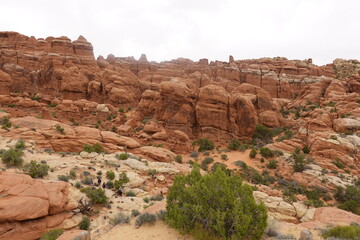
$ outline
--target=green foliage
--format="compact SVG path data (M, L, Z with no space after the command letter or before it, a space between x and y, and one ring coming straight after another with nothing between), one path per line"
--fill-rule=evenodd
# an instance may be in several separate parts
M136 197L136 196L135 192L134 192L130 190L131 191L126 192L126 196L129 197Z
M253 139L258 140L265 141L263 142L269 143L267 142L272 142L273 134L273 132L267 127L261 124L257 124L255 130L253 134Z
M236 176L229 176L219 168L213 173L201 177L198 167L193 170L188 176L176 176L172 187L171 187L167 196L167 207L166 222L171 226L185 233L190 233L198 224L202 229L204 234L208 234L219 239L260 239L266 227L267 211L263 204L257 205L252 195L252 187L242 184L242 180Z
M207 138L201 138L194 142L195 144L199 146L198 151L201 152L209 150L213 150L215 146L213 142Z
M154 195L150 197L150 200L153 201L162 201L163 200L163 196L161 195Z
M294 172L300 172L304 171L307 163L306 163L305 159L305 155L300 153L295 153L295 151L292 155L294 159L293 168Z
M85 193L88 198L93 202L91 203L99 203L103 204L107 203L108 199L105 194L105 192L100 188L96 189L88 188L90 187L81 189L81 191Z
M155 169L149 169L148 171L148 175L153 176L157 174L157 170Z
M137 210L133 209L131 212L131 216L134 217L138 217L136 216L140 215L140 212Z
M22 166L23 162L22 155L23 157L23 151L19 149L15 149L11 148L10 149L3 151L0 156L4 164L18 167Z
M5 117L0 120L0 125L2 125L2 127L0 128L7 130L12 126L12 124L9 119L8 117Z
M64 127L63 129L58 123L55 127L56 131L64 135L65 133Z
M346 188L338 187L335 190L334 194L334 198L340 203L339 208L343 209L344 210L352 212L356 214L360 215L360 209L359 211L360 205L360 191L357 187L353 186L347 186Z
M175 161L178 163L182 163L182 156L181 155L177 155L175 158Z
M115 178L115 173L111 170L109 171L107 171L106 174L106 178L110 180L114 180Z
M305 145L302 149L303 153L308 154L310 153L310 149L308 145Z
M343 169L345 166L343 162L338 158L336 158L335 161L332 162L334 165L340 169Z
M142 214L138 216L136 220L135 225L137 228L144 224L148 223L149 224L153 225L156 221L156 219L157 219L155 214L153 214L145 212L145 213Z
M158 220L165 221L166 213L168 213L164 210L159 210L161 211L156 212L156 216Z
M264 157L266 158L271 157L274 155L273 150L272 152L269 148L265 147L267 148L260 148L260 154Z
M59 175L58 178L58 180L62 181L67 182L69 181L69 177L66 175Z
M228 156L225 154L221 154L221 159L224 160L228 160Z
M270 160L268 164L267 165L266 164L267 168L272 169L277 169L278 165L278 161L274 160Z
M197 158L199 154L198 152L192 152L191 154L190 152L190 157L195 158Z
M40 238L40 240L55 240L61 236L64 232L64 230L62 229L55 229L51 230L43 234Z
M128 175L124 172L122 172L119 176L119 180L115 180L114 183L114 187L115 189L119 189L120 187L122 188L124 184L128 183L131 180L126 176Z
M257 154L257 153L256 149L252 149L249 155L250 158L255 158Z
M344 239L348 239L350 240L355 239L359 239L360 237L360 227L358 226L354 226L350 225L352 226L337 226L330 229L326 231L325 232L322 236L326 239L329 238Z
M208 170L208 165L214 162L214 159L211 157L207 157L202 161L201 166L201 168L206 171Z
M110 218L109 223L112 225L127 224L130 222L130 216L126 215L123 213L119 213L114 216L115 217Z
M32 160L32 161L24 166L23 171L28 174L33 178L43 178L43 177L48 175L49 166L47 164L37 163L36 161Z
M241 145L239 141L240 140L234 139L230 140L230 141L227 147L229 150L237 150L239 149Z
M286 130L288 131L285 131L284 135L281 136L276 139L277 142L282 142L280 141L291 139L293 137L294 133L292 131Z
M129 155L126 153L122 153L120 154L116 154L116 156L115 157L120 160L124 160L128 159Z
M87 144L83 146L84 151L88 152L89 153L93 152L100 153L105 152L103 148L103 146L98 143L95 144L91 146L92 145L87 145Z
M222 163L217 162L213 164L211 168L211 171L214 172L215 172L217 168L220 168L229 175L231 171L232 170L227 169L227 166L226 165Z
M71 170L70 170L69 174L69 178L73 180L75 180L77 178L76 173L77 172L73 169Z
M82 230L88 230L90 226L90 219L86 216L84 216L79 224L79 228Z
M148 197L144 197L146 198L143 198L143 200L145 203L149 203L149 201L150 201Z
M105 183L107 189L112 189L114 187L114 183L111 181L107 181L106 184Z
M15 148L15 149L24 150L26 147L25 142L22 140L20 140L16 143Z
M58 105L55 103L51 103L47 106L50 108L54 108Z

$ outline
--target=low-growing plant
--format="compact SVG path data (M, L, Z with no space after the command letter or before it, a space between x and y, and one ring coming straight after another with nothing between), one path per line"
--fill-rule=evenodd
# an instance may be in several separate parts
M214 159L211 157L207 157L202 161L201 166L201 168L206 171L208 170L208 165L214 162Z
M111 170L110 170L106 172L106 178L110 180L114 180L115 178L115 173Z
M267 127L261 124L257 124L255 130L253 134L253 139L258 140L260 140L266 143L272 142L273 134L273 132Z
M270 160L268 164L267 165L266 164L267 168L272 169L277 169L278 165L278 161L274 160Z
M90 187L81 189L81 192L84 192L88 198L93 202L91 203L99 203L103 204L107 203L108 199L104 191L100 188L96 189L88 188Z
M43 177L48 175L49 166L47 164L37 163L36 161L32 160L32 161L24 166L23 171L28 174L33 178L43 178Z
M61 236L64 232L64 230L62 229L55 229L51 230L43 234L40 238L40 240L55 240Z
M128 159L129 155L126 153L122 153L120 154L116 154L116 156L115 157L120 160L124 160Z
M332 162L334 165L340 169L343 169L345 166L343 162L338 158L336 158L335 161Z
M79 224L79 228L82 230L88 230L90 226L90 219L86 216L84 216Z
M107 181L106 184L105 183L107 189L112 189L114 187L114 183L111 181Z
M150 201L151 200L147 197L143 198L143 200L145 203L149 203Z
M240 148L241 144L239 141L240 140L234 139L230 140L230 141L227 147L229 150L238 150Z
M122 172L119 176L119 180L115 180L114 183L114 188L117 189L122 188L124 184L128 183L131 180L126 176L128 175L124 172Z
M110 218L109 223L112 225L127 224L130 222L130 216L126 215L123 213L119 213L114 216L115 217Z
M53 108L57 107L57 104L52 102L52 104L51 102L48 106L49 108Z
M273 153L269 148L265 147L266 148L260 148L260 154L264 157L266 158L271 157L274 155Z
M70 181L69 180L69 176L65 175L59 175L58 178L58 180L66 182Z
M56 131L64 135L65 135L65 131L63 127L61 127L58 123L55 127Z
M194 144L199 146L198 151L201 152L209 150L213 150L215 146L213 142L207 138L201 138L194 142Z
M23 161L22 157L24 153L23 154L23 150L10 148L11 149L6 150L1 152L0 156L4 164L19 167L23 165Z
M156 212L156 216L158 220L165 221L166 213L168 213L164 210L159 210L161 211Z
M295 151L292 155L293 159L294 159L293 168L294 172L300 172L304 171L307 164L305 159L305 155L300 153L295 153Z
M0 125L2 125L2 129L8 130L8 127L9 129L12 125L12 124L9 119L8 117L5 117L0 120Z
M175 161L178 163L182 163L182 156L181 155L177 155L175 158Z
M103 146L98 143L95 144L91 146L92 145L87 145L87 144L83 146L84 151L88 152L89 153L93 152L100 153L105 152L103 148Z
M134 192L130 190L131 191L126 192L126 196L129 197L135 197L136 196L135 192Z
M76 171L77 170L73 169L72 170L71 169L69 173L69 177L71 180L75 180L77 178Z
M195 158L196 158L200 155L199 154L198 152L192 152L191 154L190 152L190 157Z
M140 215L140 212L137 210L133 209L131 212L131 216L134 217L138 217L136 216Z
M360 239L360 228L359 226L355 226L352 225L348 226L337 226L329 229L325 231L326 232L321 235L326 239L328 238L343 239Z
M150 200L153 201L161 201L165 198L161 195L154 195L150 197Z
M137 217L135 224L136 227L138 228L144 224L149 224L153 225L156 222L157 218L155 214L153 214L145 212L145 213L142 214Z
M221 159L226 161L227 159L228 161L228 156L225 154L221 154Z
M303 153L308 154L310 153L310 149L308 145L305 145L302 149Z
M24 141L20 139L15 145L15 149L23 150L27 147L26 146Z
M148 175L153 176L157 174L157 170L155 169L149 169L148 171Z
M251 158L255 158L257 154L257 153L256 149L252 149L250 152L249 157Z

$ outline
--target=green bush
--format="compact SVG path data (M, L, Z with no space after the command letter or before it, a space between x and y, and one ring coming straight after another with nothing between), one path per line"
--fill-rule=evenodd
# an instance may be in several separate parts
M310 153L310 149L306 144L302 149L303 153L308 154Z
M90 226L90 219L86 216L84 216L79 224L79 228L82 230L88 230Z
M122 188L124 184L128 183L131 180L126 176L128 175L124 172L122 172L119 176L119 180L115 180L114 183L114 187L115 189L119 189L120 187Z
M155 214L153 214L145 212L145 213L142 214L138 216L136 220L135 225L137 228L141 226L142 225L147 223L152 225L153 224L156 222L156 218L157 219Z
M353 186L347 186L346 188L338 187L335 189L334 193L334 197L340 204L338 207L344 210L352 212L356 214L360 215L360 209L359 211L360 205L360 191L357 187Z
M292 155L294 159L293 168L294 172L300 172L304 171L307 163L306 163L305 159L305 155L300 153L293 153Z
M114 186L114 182L110 181L107 181L106 184L105 183L107 189L112 189Z
M227 159L228 161L228 156L225 154L221 154L221 159L226 161Z
M110 180L114 180L115 178L115 173L111 170L109 171L107 171L106 174L106 178Z
M86 195L94 204L99 203L103 204L107 203L108 199L105 194L105 192L100 188L96 189L88 188L90 187L81 189L81 192L84 192Z
M61 236L64 232L64 230L62 229L55 229L51 230L43 234L40 238L40 240L55 240Z
M138 217L136 216L140 215L140 212L137 210L133 209L131 212L131 216L134 217Z
M182 156L181 155L177 155L175 158L175 161L178 163L182 163Z
M24 166L23 171L28 174L33 178L43 178L43 177L48 175L49 166L47 164L37 163L36 161L32 160L32 161Z
M116 225L128 223L127 224L130 222L130 216L126 215L123 213L119 213L117 214L112 218L110 218L109 223L112 225Z
M334 165L340 169L343 169L345 166L343 162L338 158L336 158L335 161L332 162Z
M272 151L268 148L267 147L265 148L260 148L260 154L264 157L266 158L271 157L275 154L273 154L273 151Z
M281 136L276 139L277 142L282 142L280 141L291 139L293 137L294 133L292 131L286 130L288 131L285 131L284 135Z
M208 165L214 162L214 159L211 157L207 157L202 161L201 166L201 168L205 171L209 170L208 169Z
M15 148L15 149L22 150L24 150L26 147L25 142L22 140L20 140L16 143Z
M239 149L241 145L239 141L240 140L234 139L230 140L230 141L227 147L229 150L237 150Z
M277 169L278 165L278 161L274 160L270 160L268 164L267 165L266 164L267 168L272 169Z
M78 177L76 175L76 171L77 170L74 169L70 170L69 174L69 178L73 180L74 180Z
M69 176L65 175L59 175L58 178L58 180L66 182L70 181L69 180Z
M148 175L149 175L153 176L157 174L157 170L155 169L149 169L148 171Z
M126 153L120 153L122 154L117 154L115 157L120 160L124 160L128 159L129 155Z
M136 197L136 196L135 192L134 192L130 190L131 191L126 192L126 196L129 197Z
M213 150L215 146L213 142L207 138L201 138L194 142L195 144L199 146L198 151L201 152L211 150Z
M195 168L189 175L185 176L180 175L175 177L173 185L170 189L167 196L167 213L165 219L168 224L182 232L189 233L198 225L203 229L203 233L222 239L260 239L263 234L266 227L267 213L266 207L262 204L256 204L252 194L252 189L249 185L242 184L242 180L236 176L229 176L219 168L213 173L202 176L198 168Z
M63 129L60 125L57 124L55 127L56 131L64 135L65 133L64 127Z
M9 129L12 125L12 124L9 119L10 118L4 117L6 118L2 118L0 121L0 125L2 125L2 129L8 130L8 127Z
M83 146L84 151L88 152L89 153L93 152L100 153L105 152L103 148L103 146L98 143L95 144L91 146L92 145L87 145L87 144Z
M261 140L265 142L272 142L273 134L273 132L267 127L261 124L258 125L257 124L253 134L253 139L257 140Z
M254 149L252 149L249 155L250 158L255 158L257 154L257 151Z
M214 172L215 172L217 168L220 168L224 171L229 175L231 171L232 170L227 169L227 166L226 165L222 163L217 162L213 164L211 168L211 171Z
M10 149L3 151L0 156L2 160L6 165L10 165L18 167L22 166L23 162L22 155L23 157L23 151L19 149L15 149L11 148Z
M150 199L152 201L162 201L164 197L161 195L153 195L155 196L151 196Z
M329 238L344 239L344 240L349 239L347 240L359 239L360 237L360 227L358 226L337 226L330 229L325 231L326 232L322 235L325 239Z

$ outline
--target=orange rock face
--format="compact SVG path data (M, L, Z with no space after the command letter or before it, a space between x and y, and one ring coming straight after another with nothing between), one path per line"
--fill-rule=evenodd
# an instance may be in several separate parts
M73 204L68 197L68 184L64 182L57 182L45 183L40 180L35 180L27 175L0 172L0 192L3 197L0 200L0 239L37 239L45 232L55 227L60 227L62 222L73 215L66 212L76 208L76 204Z

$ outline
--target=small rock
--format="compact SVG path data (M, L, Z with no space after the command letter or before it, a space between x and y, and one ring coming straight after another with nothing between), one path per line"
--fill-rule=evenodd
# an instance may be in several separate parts
M313 236L312 232L311 232L308 230L302 230L300 234L300 236L299 240L313 240Z
M165 181L165 177L163 175L159 175L156 177L158 181L162 182Z
M109 112L108 106L107 108L105 105L106 104L99 104L96 109L97 111L104 112Z

